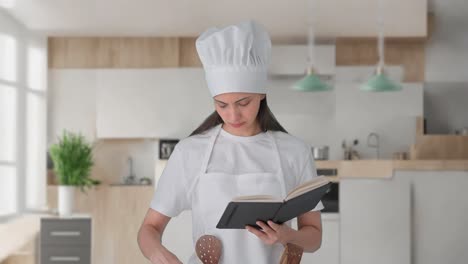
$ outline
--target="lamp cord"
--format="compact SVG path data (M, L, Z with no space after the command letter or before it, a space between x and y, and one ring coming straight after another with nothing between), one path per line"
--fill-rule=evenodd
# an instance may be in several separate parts
M314 67L315 55L314 46L315 42L314 29L314 15L313 17L315 5L314 0L310 0L308 1L309 5L309 9L308 7L309 12L306 12L306 16L310 19L307 25L308 31L308 64L309 68L313 68Z
M383 68L385 59L384 56L384 0L378 0L378 28L378 50L379 60L378 65L379 67Z

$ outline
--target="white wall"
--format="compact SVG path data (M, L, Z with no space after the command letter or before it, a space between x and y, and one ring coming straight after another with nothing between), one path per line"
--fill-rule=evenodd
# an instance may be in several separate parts
M48 145L55 142L57 137L61 135L63 129L67 129L73 131L80 131L86 137L91 140L95 139L96 127L96 73L92 70L62 70L59 74L54 70L49 70L49 81L50 85L49 90L48 117L48 130L47 139Z
M269 103L273 112L279 120L290 133L298 136L314 146L330 145L330 159L343 159L341 144L344 139L349 143L354 139L358 139L359 143L356 149L360 154L362 158L369 159L376 158L376 150L367 146L367 135L372 132L378 133L380 137L380 158L391 158L394 152L409 151L409 146L415 142L416 116L423 116L423 85L419 83L403 83L404 88L401 92L381 93L372 93L360 91L359 87L368 75L372 75L372 67L338 67L336 71L334 90L330 92L316 93L304 93L294 92L289 89L294 81L273 81L270 86ZM401 74L397 72L390 76L396 81Z
M467 102L468 96L468 82L431 82L425 84L424 91L424 115L427 120L427 134L453 134L457 131L461 131L462 128L468 127L468 106Z
M434 32L427 45L426 50L426 75L425 77L427 82L468 82L468 76L467 72L468 66L468 2L465 0L432 0L431 7L435 14L435 27Z
M435 15L435 24L434 31L426 47L426 87L424 95L425 99L424 111L427 122L427 133L432 134L451 134L464 127L468 127L468 105L466 102L468 90L468 1L464 0L432 0L430 6Z

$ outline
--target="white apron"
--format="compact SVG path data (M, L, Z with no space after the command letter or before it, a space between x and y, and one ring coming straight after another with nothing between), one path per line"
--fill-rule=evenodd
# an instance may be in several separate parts
M220 123L215 129L203 158L201 169L198 178L193 186L192 207L193 244L195 249L196 240L203 235L213 235L221 240L223 250L220 264L236 264L241 263L270 264L279 263L280 258L284 248L282 244L267 245L260 240L257 236L244 229L217 229L216 226L227 205L233 197L243 195L250 195L267 194L282 198L286 196L286 187L281 166L280 157L276 142L270 130L266 132L271 140L272 146L275 153L275 158L272 162L279 165L277 171L273 173L266 172L256 173L237 174L217 173L206 173L211 154L222 125ZM189 261L190 264L201 263L194 252ZM290 226L292 222L288 221L286 224Z

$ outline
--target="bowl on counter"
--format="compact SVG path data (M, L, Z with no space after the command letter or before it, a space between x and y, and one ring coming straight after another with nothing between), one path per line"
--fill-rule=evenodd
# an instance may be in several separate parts
M314 146L313 148L312 146L312 151L314 160L328 160L329 158L329 147L327 146Z

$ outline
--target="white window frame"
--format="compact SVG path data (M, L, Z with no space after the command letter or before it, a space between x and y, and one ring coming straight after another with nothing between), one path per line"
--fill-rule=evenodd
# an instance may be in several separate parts
M47 208L28 208L27 203L27 178L27 151L28 147L27 142L28 137L27 130L27 99L29 95L38 96L44 105L47 106L47 48L46 39L41 40L39 47L36 47L38 41L35 36L8 14L0 9L0 21L8 21L6 28L0 28L0 34L4 34L15 39L16 47L15 62L11 64L16 65L16 78L12 81L4 78L0 75L0 85L11 87L16 90L16 153L14 161L0 160L0 166L15 167L17 180L16 191L16 198L15 211L11 214L0 215L0 223L8 221L24 213L39 212ZM39 86L43 86L43 90L33 89L33 87L28 87L29 83L27 80L32 76L27 76L28 72L28 63L31 63L30 55L33 48L39 48L43 54L45 61L39 70L42 70L40 75L44 82ZM42 114L45 118L43 126L44 132L39 139L41 146L46 146L46 127L47 111L45 106ZM41 188L46 187L46 170L38 172L38 178L40 181L44 180L43 185L36 187ZM41 159L44 157L43 163L46 164L46 147L41 150ZM8 26L11 25L11 30ZM37 68L37 65L32 66Z

